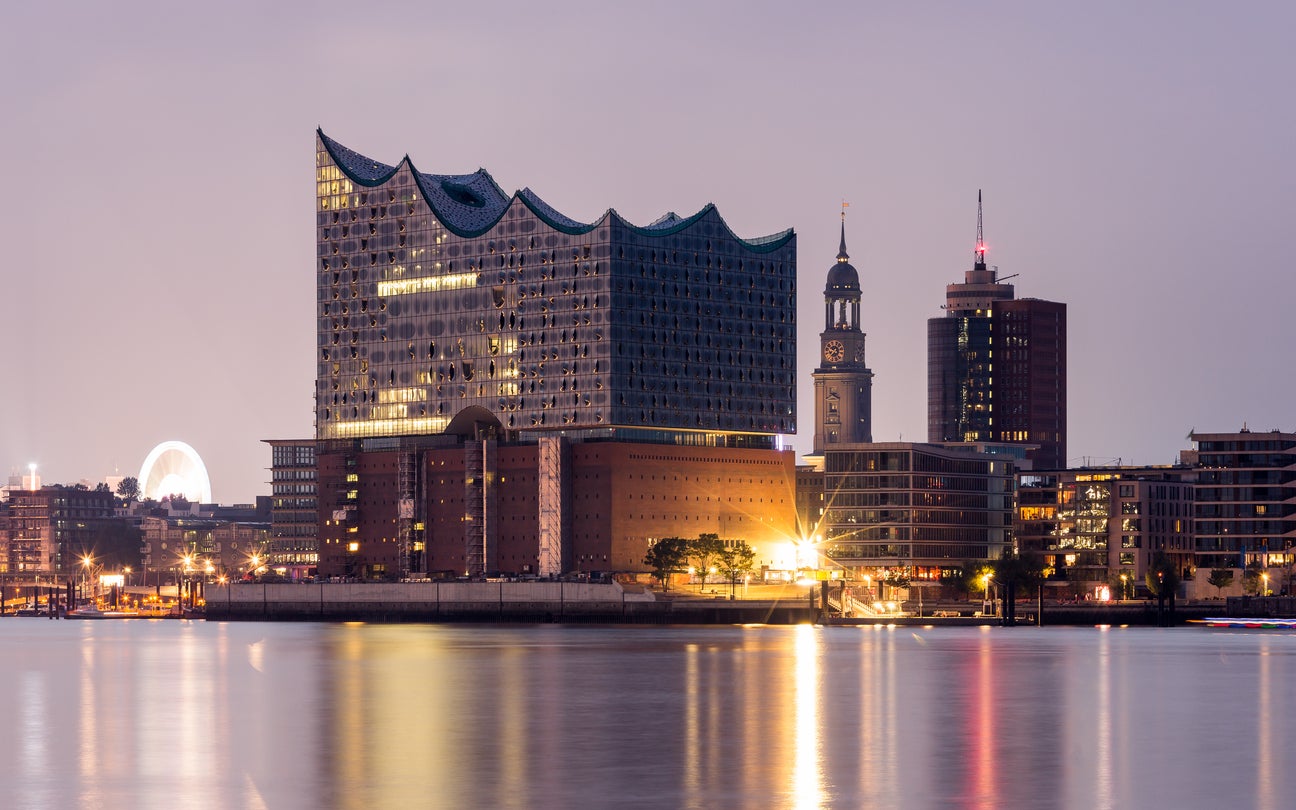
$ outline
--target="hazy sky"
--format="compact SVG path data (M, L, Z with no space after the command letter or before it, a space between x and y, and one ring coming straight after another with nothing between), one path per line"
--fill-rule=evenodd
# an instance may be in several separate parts
M1289 238L1296 205L1293 3L999 3L735 2L447 3L117 2L10 4L0 13L1 135L9 191L0 196L4 367L0 392L0 474L37 462L47 482L135 473L152 445L173 438L193 444L208 465L217 501L243 503L268 492L269 438L311 437L314 360L314 129L387 164L408 153L422 171L453 174L485 167L507 191L528 186L568 216L593 222L610 206L641 225L670 209L686 215L713 201L735 232L751 238L794 226L799 241L799 451L809 451L824 277L836 254L841 200L848 199L847 245L861 278L874 388L874 439L926 440L926 319L940 315L945 284L960 280L972 259L977 189L984 189L988 259L1027 296L1068 303L1071 462L1170 463L1197 430L1293 429L1290 306L1296 294Z

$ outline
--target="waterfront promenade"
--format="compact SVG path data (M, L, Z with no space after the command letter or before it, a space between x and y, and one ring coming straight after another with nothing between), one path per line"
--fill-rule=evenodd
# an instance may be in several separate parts
M664 593L613 582L460 582L431 581L396 583L242 583L206 589L206 617L213 620L288 621L469 622L659 624L794 624L811 622L840 626L880 624L956 626L1001 624L1001 617L979 614L979 603L929 604L920 616L910 604L896 614L844 617L832 610L823 611L807 586L755 586L732 600L724 588L703 592L692 589ZM1296 600L1285 598L1240 598L1177 605L1173 613L1159 613L1155 602L1134 601L1099 603L1044 603L1041 622L1038 603L1019 601L1016 616L1018 625L1141 625L1178 624L1211 616L1280 616L1296 612Z

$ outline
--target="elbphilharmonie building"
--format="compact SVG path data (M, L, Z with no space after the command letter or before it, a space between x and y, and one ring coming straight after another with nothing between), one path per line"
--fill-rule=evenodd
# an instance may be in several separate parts
M374 577L443 572L614 570L635 566L654 538L714 532L750 542L787 533L794 522L792 454L778 440L795 432L796 263L793 231L752 239L738 238L711 204L687 218L670 212L648 225L634 225L610 209L594 223L582 223L555 210L529 189L505 194L488 173L427 174L406 157L393 166L370 159L317 132L317 326L316 437L319 455L320 573ZM605 467L614 455L635 474L687 476L671 489L676 500L631 508L647 490L630 487L621 470L603 467L593 482L587 468L598 453ZM735 476L750 484L738 509Z

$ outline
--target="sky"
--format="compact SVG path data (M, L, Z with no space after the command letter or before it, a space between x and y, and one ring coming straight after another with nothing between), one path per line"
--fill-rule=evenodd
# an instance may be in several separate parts
M313 436L314 314L314 129L389 165L408 154L423 172L462 173L485 167L506 191L529 187L564 214L592 223L610 206L641 225L669 210L689 215L712 201L737 235L751 238L794 227L798 236L798 452L809 452L824 278L836 255L844 199L848 250L861 278L877 441L926 439L926 319L940 316L946 286L971 266L978 190L983 191L988 260L1026 296L1068 303L1069 463L1172 464L1192 431L1293 430L1290 307L1296 296L1289 238L1296 205L1294 4L1277 2L897 3L847 2L461 3L63 2L8 4L0 14L0 135L10 190L0 196L0 365L0 475L37 463L46 483L135 474L154 444L185 440L204 458L219 503L245 503L269 492L270 439Z

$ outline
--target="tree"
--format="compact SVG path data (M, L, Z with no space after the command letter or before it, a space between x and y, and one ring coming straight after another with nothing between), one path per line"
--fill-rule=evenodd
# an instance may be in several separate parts
M94 492L99 493L111 493L111 490L105 482L101 482L96 485Z
M689 543L689 557L695 561L696 568L702 577L702 585L705 586L707 576L711 568L717 564L720 555L726 547L717 534L711 533L703 533Z
M1231 585L1233 581L1233 570L1226 568L1215 568L1211 570L1208 583L1217 588L1218 595L1222 597L1222 589Z
M129 476L122 479L119 483L116 489L116 494L120 497L128 504L137 501L140 496L140 488L138 479L132 476Z
M664 590L669 591L669 578L671 574L678 573L686 570L689 554L689 541L679 537L661 538L650 546L642 562L652 569L655 577L661 582Z
M1163 623L1167 621L1163 613L1166 600L1169 599L1169 612L1173 615L1175 607L1175 595L1179 580L1177 565L1163 552L1157 552L1150 562L1145 578L1149 590L1158 598L1158 612Z
M1243 572L1242 579L1242 584L1244 592L1249 595L1261 595L1262 585L1262 565L1258 562L1252 562L1246 566Z
M905 574L903 570L889 570L881 580L882 585L890 589L890 597L894 599L894 590L910 587L911 582L910 577Z
M995 581L1006 586L1010 585L1028 591L1041 585L1045 579L1045 566L1042 558L1034 554L1018 555L1008 552L993 563L993 576Z
M718 557L718 566L721 572L727 576L731 585L731 599L732 597L737 578L752 570L754 562L754 551L745 541L737 541L723 548Z
M1149 563L1145 579L1149 591L1160 599L1172 594L1179 583L1177 568L1171 560L1162 552L1158 552Z

